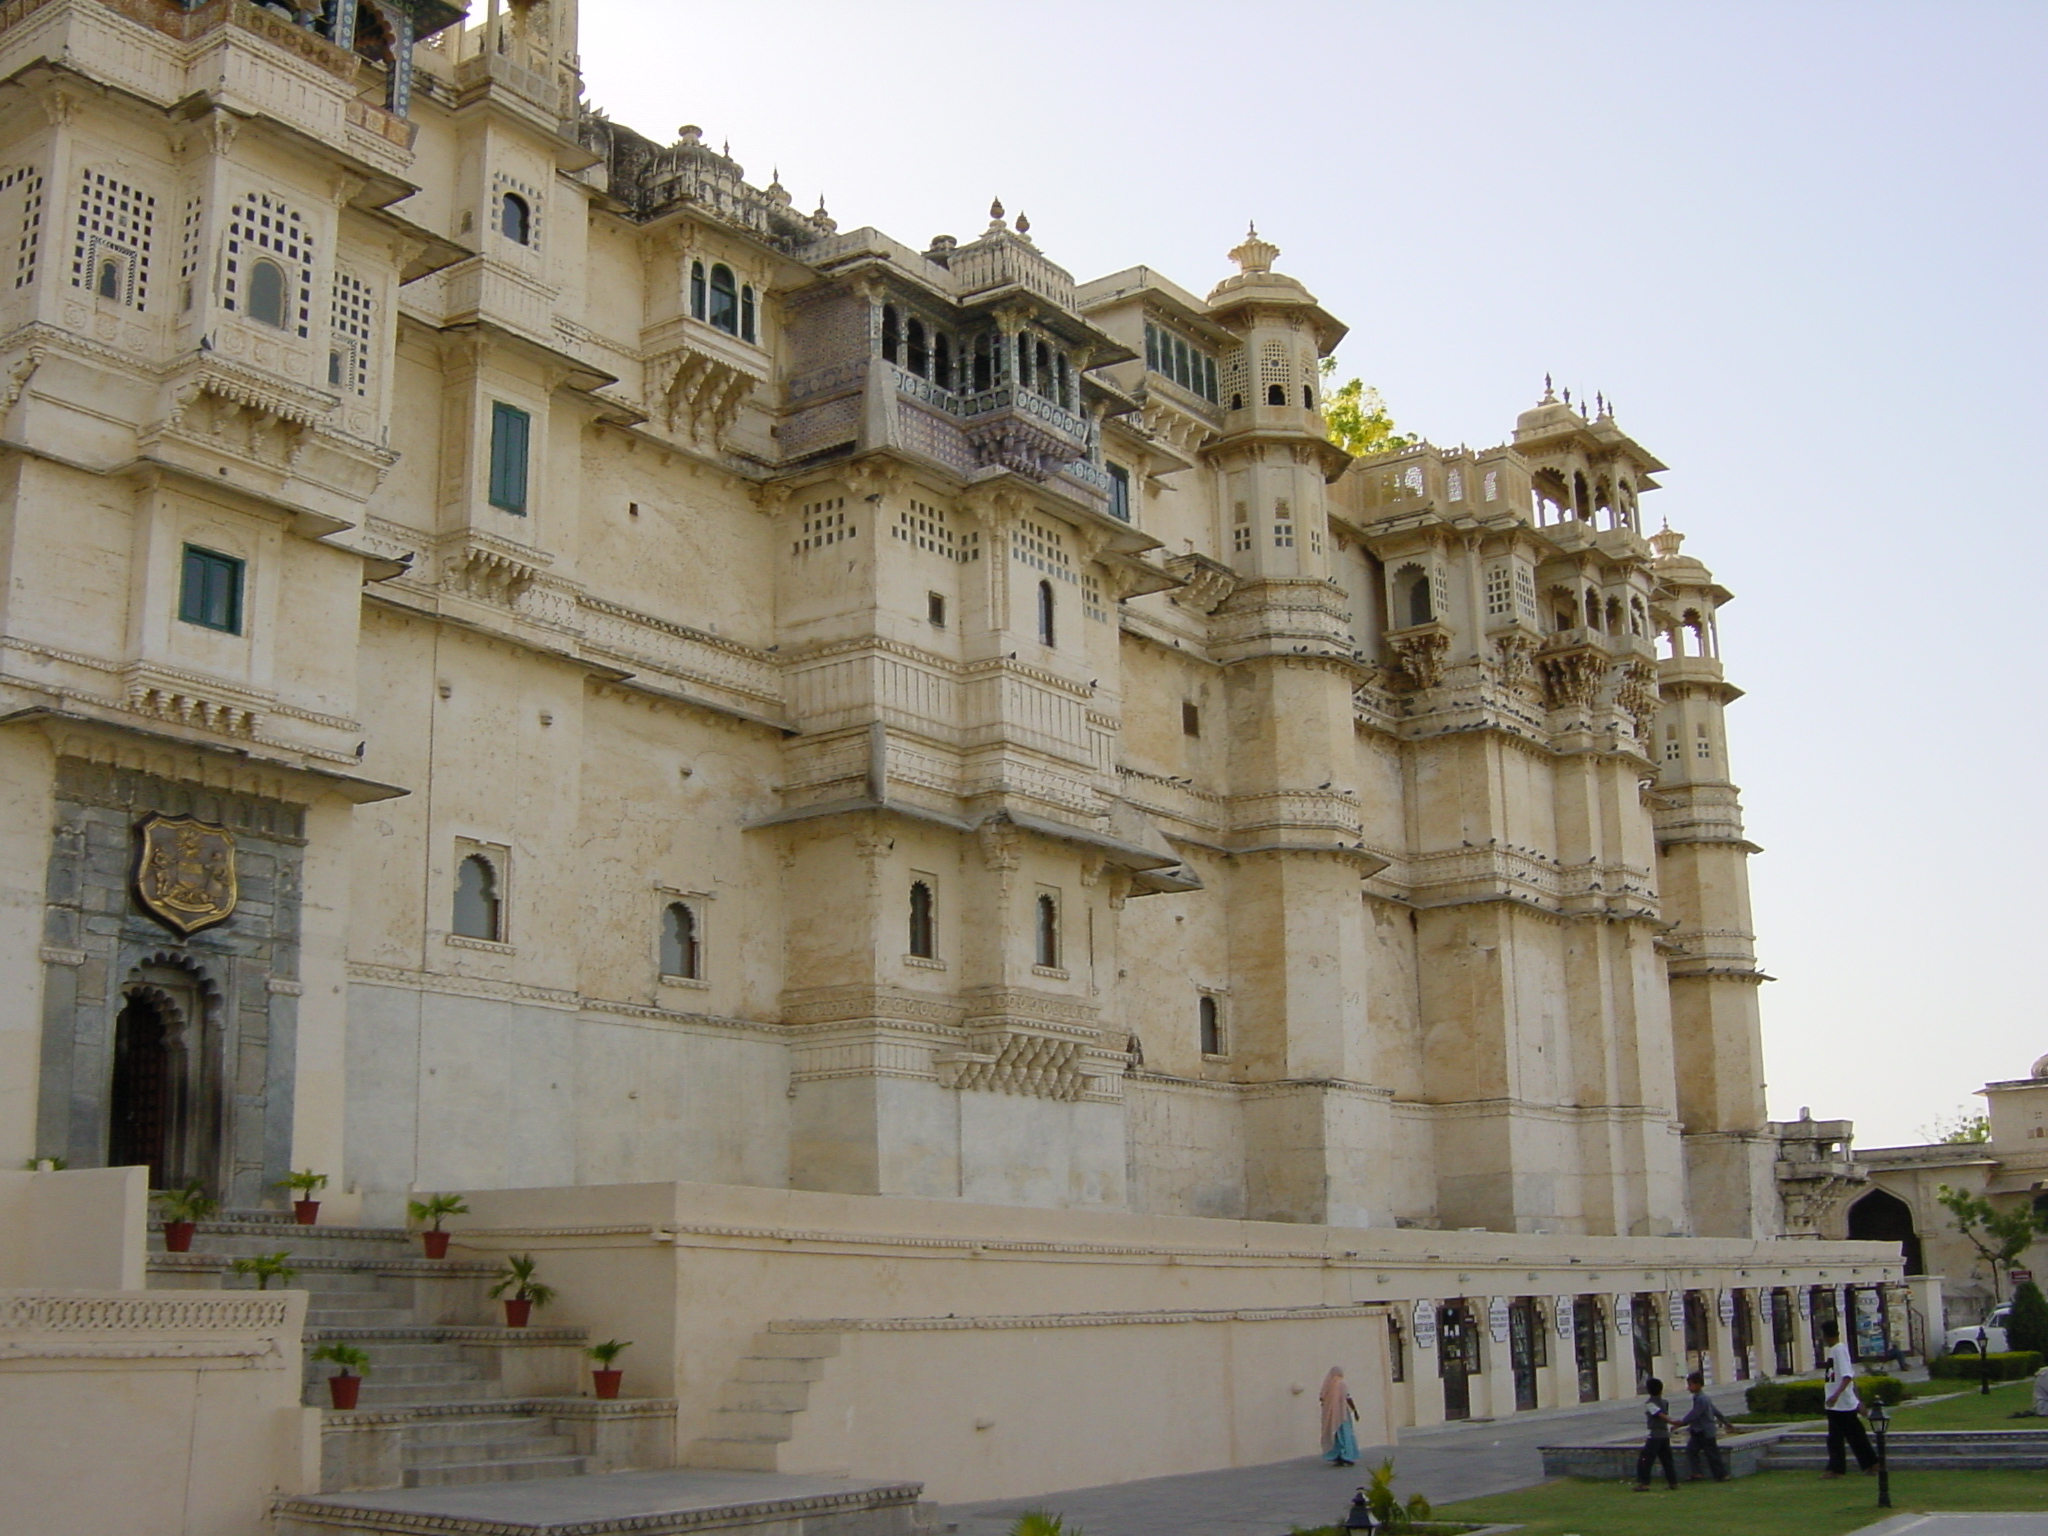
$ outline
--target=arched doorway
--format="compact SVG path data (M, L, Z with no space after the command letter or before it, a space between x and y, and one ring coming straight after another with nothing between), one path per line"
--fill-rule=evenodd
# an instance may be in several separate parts
M1904 1273L1910 1276L1923 1273L1921 1240L1915 1229L1911 1211L1904 1201L1884 1189L1873 1189L1855 1202L1848 1211L1848 1237L1852 1240L1876 1241L1900 1244L1904 1257Z
M148 1167L150 1188L175 1188L198 1182L218 1194L221 1139L219 1072L214 1068L216 995L205 977L176 956L159 955L131 970L122 989L122 1005L115 1024L108 1099L107 1165Z

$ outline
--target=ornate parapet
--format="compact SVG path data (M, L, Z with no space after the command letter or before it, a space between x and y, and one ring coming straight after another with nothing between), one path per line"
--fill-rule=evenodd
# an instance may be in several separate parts
M1846 1120L1815 1121L1804 1116L1793 1122L1769 1122L1768 1130L1779 1139L1779 1155L1773 1171L1784 1206L1785 1235L1818 1237L1836 1208L1868 1186L1870 1173L1851 1153L1853 1122Z
M164 1361L201 1369L300 1369L298 1354L307 1293L0 1291L0 1365L17 1361Z

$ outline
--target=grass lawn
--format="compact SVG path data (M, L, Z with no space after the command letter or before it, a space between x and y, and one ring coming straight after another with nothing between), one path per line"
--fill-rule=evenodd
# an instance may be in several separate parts
M1987 1397L1971 1385L1966 1394L1936 1402L1904 1404L1892 1411L1894 1428L1901 1431L1972 1429L2048 1429L2048 1419L2032 1418L2014 1419L2009 1416L2017 1410L2032 1406L2032 1381L2024 1381L1994 1386Z
M1671 1536L1672 1532L1739 1533L1743 1536L1840 1536L1902 1512L2014 1510L2048 1510L2048 1472L1913 1472L1892 1478L1893 1510L1877 1509L1875 1477L1853 1476L1831 1481L1809 1472L1764 1473L1723 1483L1682 1484L1679 1492L1634 1493L1628 1483L1565 1478L1518 1492L1437 1507L1437 1518L1481 1522L1515 1522L1526 1536Z

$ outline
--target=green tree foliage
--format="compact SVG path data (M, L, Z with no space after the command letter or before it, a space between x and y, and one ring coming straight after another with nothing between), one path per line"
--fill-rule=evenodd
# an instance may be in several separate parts
M2041 1234L2042 1228L2036 1212L2025 1205L2000 1211L1986 1199L1943 1185L1939 1187L1937 1199L1950 1213L1958 1230L1991 1266L1995 1297L1998 1293L1998 1272L2001 1267L2009 1268Z
M1981 1144L1991 1140L1988 1114L1959 1107L1950 1115L1937 1120L1932 1127L1923 1127L1922 1133L1929 1142L1940 1144Z
M2014 1351L2033 1351L2048 1354L2048 1298L2034 1281L2028 1280L2019 1284L2015 1290L2007 1330L2009 1348Z
M1336 358L1326 356L1319 366L1326 382L1321 407L1329 440L1356 458L1413 447L1420 439L1399 433L1380 393L1356 377L1333 389L1327 383L1335 373Z
M1046 1510L1032 1510L1022 1514L1012 1525L1009 1536L1081 1536L1081 1526L1064 1526L1063 1516Z

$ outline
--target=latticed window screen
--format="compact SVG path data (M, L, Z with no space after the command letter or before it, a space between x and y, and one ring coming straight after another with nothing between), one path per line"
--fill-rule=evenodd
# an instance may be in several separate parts
M1021 563L1071 584L1077 579L1062 533L1032 519L1025 519L1020 524L1012 542L1013 553Z
M285 329L304 339L310 334L312 266L315 246L299 214L268 194L251 192L236 200L231 208L222 278L222 307L237 312L247 313L249 271L259 256L267 256L282 265L287 275Z
M1485 578L1485 590L1486 610L1489 618L1510 616L1513 610L1512 585L1508 568L1504 566L1494 566L1487 570Z
M36 274L43 215L43 180L40 174L27 167L19 167L0 177L0 238L15 241L13 287L20 290L33 282Z
M371 286L351 273L337 270L333 291L329 385L364 398L369 394L370 364L373 348L374 295Z
M187 198L181 222L179 260L179 303L181 310L190 310L201 265L201 238L203 230L203 206L200 199L196 196Z
M73 251L71 284L140 310L146 309L151 274L156 198L98 170L83 171Z
M1516 609L1520 617L1533 624L1536 616L1536 604L1532 574L1526 566L1516 565L1514 573Z

